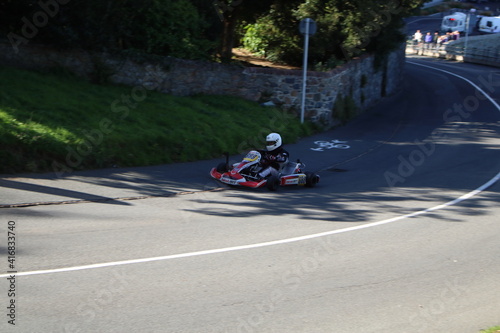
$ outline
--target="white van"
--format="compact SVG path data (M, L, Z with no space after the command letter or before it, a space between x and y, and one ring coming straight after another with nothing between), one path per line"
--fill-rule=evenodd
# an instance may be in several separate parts
M463 13L459 12L458 12L451 15L445 16L442 21L441 26L441 31L444 32L449 32L458 31L462 33L464 33L466 29L466 25L467 15Z
M478 27L479 32L482 33L499 33L500 31L500 16L496 17L482 17L479 22Z

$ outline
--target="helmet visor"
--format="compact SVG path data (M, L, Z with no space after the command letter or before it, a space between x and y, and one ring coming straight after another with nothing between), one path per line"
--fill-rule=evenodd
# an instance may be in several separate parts
M276 140L272 141L266 141L266 145L268 146L272 146L276 144L278 141L279 140Z

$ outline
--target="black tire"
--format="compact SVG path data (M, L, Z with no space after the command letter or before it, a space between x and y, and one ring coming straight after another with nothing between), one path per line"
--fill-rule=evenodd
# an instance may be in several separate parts
M314 187L319 181L319 177L316 173L310 172L306 172L306 182L305 186L308 187Z
M229 171L228 170L228 168L227 163L223 162L222 162L218 164L216 168L217 172L222 173Z
M278 188L280 184L280 178L275 176L270 176L272 177L269 177L266 184L268 189L271 191L276 191Z

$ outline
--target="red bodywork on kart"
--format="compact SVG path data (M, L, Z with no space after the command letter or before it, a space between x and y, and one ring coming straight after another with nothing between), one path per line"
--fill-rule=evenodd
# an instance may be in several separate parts
M315 185L319 181L319 177L316 173L308 172L304 173L301 169L305 165L300 162L288 162L282 169L279 177L273 176L263 179L258 176L258 171L262 168L259 163L260 161L260 153L251 150L240 163L235 164L230 167L227 162L219 164L219 166L211 169L210 174L212 177L226 184L236 186L242 186L256 188L267 186L270 190L276 190L278 186L297 185L303 185L311 187Z

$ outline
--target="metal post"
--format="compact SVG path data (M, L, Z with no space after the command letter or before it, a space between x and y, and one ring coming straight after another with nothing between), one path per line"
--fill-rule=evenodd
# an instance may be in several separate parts
M465 34L464 51L463 60L465 63L467 48L468 36L469 32L470 16L470 12L467 13L466 24L466 30Z
M306 18L305 34L304 47L303 69L303 77L302 90L301 111L301 123L304 123L305 104L306 92L307 69L308 55L309 33L310 23L310 19Z

